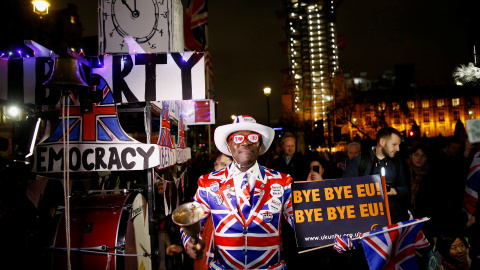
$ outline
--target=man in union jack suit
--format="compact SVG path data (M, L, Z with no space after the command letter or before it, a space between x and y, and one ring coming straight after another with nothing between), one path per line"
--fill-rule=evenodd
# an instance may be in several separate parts
M282 257L281 222L282 213L293 227L293 216L291 196L291 188L292 178L288 175L260 166L257 162L258 156L266 152L274 138L274 131L269 127L259 124L251 116L241 115L235 119L233 123L217 127L214 136L215 143L219 151L233 158L233 162L226 168L200 177L198 181L198 189L193 200L200 203L206 211L201 223L201 227L212 214L214 235L212 243L208 243L212 250L207 252L208 259L211 269L287 269ZM187 252L193 259L201 259L206 244L201 240L194 245L190 239L182 230L182 239Z

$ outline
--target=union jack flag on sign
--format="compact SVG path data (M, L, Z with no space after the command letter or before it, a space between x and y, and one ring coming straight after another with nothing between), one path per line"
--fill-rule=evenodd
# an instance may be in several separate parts
M178 142L177 147L180 149L184 149L186 148L185 135L183 122L182 117L179 122L179 125L178 130L179 128L178 137Z
M478 187L480 176L480 152L477 152L475 155L471 165L467 179L464 198L464 203L463 207L469 218L473 215L478 199Z
M169 106L166 102L162 102L161 122L161 127L159 139L157 144L161 146L167 147L172 149L175 148L171 135L170 131L169 114Z
M421 218L397 223L374 231L361 234L361 240L365 255L370 269L374 270L385 269L402 269L409 270L418 268L415 258L415 244L418 239L417 236L421 230L423 223L429 219L427 218Z
M60 123L51 135L44 142L60 142L65 140L64 135L63 128L68 129L69 137L69 141L76 142L127 142L138 143L124 132L118 121L117 114L111 90L107 83L101 78L99 78L99 84L93 86L93 91L102 91L102 101L93 104L93 109L91 113L85 113L81 111L80 102L75 93L71 92L68 99L70 104L69 113L70 118L68 125ZM62 110L60 115L66 115L66 112ZM99 75L94 75L95 79Z

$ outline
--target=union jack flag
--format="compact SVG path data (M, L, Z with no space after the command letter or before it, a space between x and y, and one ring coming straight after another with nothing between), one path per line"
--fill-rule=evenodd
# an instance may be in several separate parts
M478 199L478 187L480 175L480 152L477 152L475 155L470 168L467 180L464 197L464 202L463 207L469 218L473 215Z
M374 231L361 234L361 240L365 255L370 269L374 270L385 269L418 269L418 268L415 258L416 241L422 240L422 236L418 236L424 222L428 220L428 218L421 218L397 223Z
M210 53L208 43L208 4L207 0L189 0L184 18L184 37L185 45L186 49L193 51L205 52L205 67L206 77L213 83L213 71Z
M68 131L69 141L76 142L137 142L126 134L119 124L115 105L113 99L112 91L104 79L97 75L93 75L99 80L99 84L93 87L92 91L102 91L103 101L93 104L93 109L91 113L86 113L81 111L80 104L77 93L72 91L69 95L64 98L64 102L68 102L70 106L68 111L69 115L69 122L67 123L65 118L64 125L60 122L54 131L44 142L59 142L65 140L63 132L64 128ZM67 116L67 108L64 110L61 109L61 116Z
M159 139L157 144L161 146L163 146L174 149L174 146L173 139L172 139L170 131L169 114L169 106L167 102L162 102L161 124L161 127Z
M206 43L205 34L205 26L207 25L208 21L207 4L206 0L189 0L187 9L185 14L184 21L184 34L185 46L188 50L195 51L204 51Z
M178 143L177 148L181 149L185 149L186 148L185 135L183 121L182 117L179 122L179 130L178 134L179 138L178 139Z

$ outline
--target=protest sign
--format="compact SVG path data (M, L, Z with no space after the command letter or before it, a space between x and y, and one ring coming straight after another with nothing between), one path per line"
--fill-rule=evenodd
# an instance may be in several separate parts
M292 197L295 222L295 231L298 247L318 247L333 244L336 235L349 235L353 238L357 238L362 233L389 225L389 214L388 203L384 194L386 194L385 181L381 179L380 175L367 176L321 181L297 182L292 184Z

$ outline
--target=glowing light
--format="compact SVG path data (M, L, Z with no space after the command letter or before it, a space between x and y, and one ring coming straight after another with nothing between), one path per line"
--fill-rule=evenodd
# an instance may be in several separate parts
M34 13L39 14L40 16L48 14L48 8L50 5L50 3L46 1L41 1L37 0L31 2L33 6L33 9Z
M41 12L43 12L47 10L50 5L48 2L44 1L32 1L32 3L37 10Z
M265 87L263 90L264 94L268 97L271 93L271 88L269 87Z
M8 116L10 118L14 118L18 116L20 112L19 108L15 106L11 106L7 108L7 111L6 116Z

